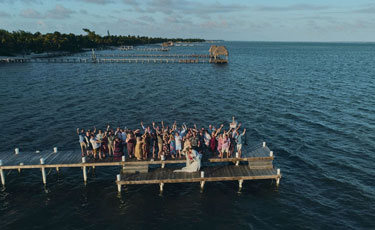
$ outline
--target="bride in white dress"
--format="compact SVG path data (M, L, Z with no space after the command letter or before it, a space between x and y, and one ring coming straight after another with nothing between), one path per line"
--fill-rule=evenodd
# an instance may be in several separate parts
M174 172L196 172L200 170L201 165L201 161L202 155L197 152L196 150L192 150L190 147L186 152L186 166L179 170L174 170Z

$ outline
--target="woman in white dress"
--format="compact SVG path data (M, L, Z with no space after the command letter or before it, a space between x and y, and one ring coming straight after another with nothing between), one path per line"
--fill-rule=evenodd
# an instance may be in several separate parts
M200 170L201 164L201 159L202 155L197 152L196 150L192 150L191 148L188 148L186 157L187 161L186 166L179 170L174 170L174 172L196 172Z

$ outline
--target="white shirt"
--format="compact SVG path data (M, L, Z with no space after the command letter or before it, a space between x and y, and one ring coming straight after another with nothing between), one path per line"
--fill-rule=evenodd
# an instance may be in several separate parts
M211 138L210 134L206 132L204 136L205 145L208 146L209 146L209 145Z
M182 140L181 136L175 136L175 142L176 146L181 146L181 140Z
M90 138L90 141L93 147L93 149L96 149L100 147L101 146L99 142L98 144L96 138Z

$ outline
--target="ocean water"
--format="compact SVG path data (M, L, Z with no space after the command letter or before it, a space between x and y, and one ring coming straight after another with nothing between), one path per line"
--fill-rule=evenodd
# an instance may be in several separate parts
M239 192L237 182L209 182L202 193L198 184L167 184L160 195L158 185L141 185L127 186L119 196L114 181L119 168L99 168L90 172L87 186L82 183L82 172L78 169L62 169L58 175L55 171L49 172L47 187L42 185L40 171L32 170L6 172L7 185L0 190L0 229L254 229L375 229L375 65L374 61L375 43L292 43L224 42L230 53L228 65L200 64L50 64L0 64L0 151L12 151L16 146L23 150L45 150L57 146L61 149L80 149L75 131L78 126L87 129L95 126L103 129L108 123L115 127L138 128L140 120L147 124L163 120L170 124L174 121L202 126L227 124L234 115L248 130L247 140L250 146L265 140L276 156L274 165L281 170L283 177L278 188L273 181L245 181L243 189ZM210 44L201 44L193 47L172 47L171 53L207 53Z

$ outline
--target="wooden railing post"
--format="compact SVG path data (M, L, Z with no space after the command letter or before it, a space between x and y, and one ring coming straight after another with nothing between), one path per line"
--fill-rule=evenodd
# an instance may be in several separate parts
M202 180L200 183L200 186L202 190L203 190L205 183L206 182ZM204 171L201 171L201 178L204 178Z
M117 174L117 178L116 176L117 182L119 182L121 181L121 174ZM121 191L121 184L117 183L118 192L120 193Z
M277 174L278 176L276 180L276 185L279 186L281 176L280 169L277 169Z
M40 158L40 163L42 166L41 171L42 169L42 175L43 183L46 184L47 183L46 178L45 167L43 166L45 162L44 163L44 158Z
M2 166L2 160L0 160L0 170L1 182L4 187L5 183L5 176L3 170L1 166Z
M86 161L86 157L82 157L82 161L83 165L82 170L83 168L83 177L85 184L87 181L87 177L86 164L85 166Z
M125 169L125 160L126 160L124 155L123 157L122 155L122 168Z

